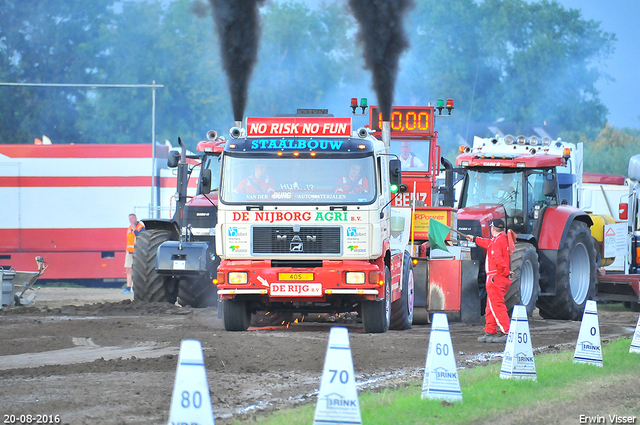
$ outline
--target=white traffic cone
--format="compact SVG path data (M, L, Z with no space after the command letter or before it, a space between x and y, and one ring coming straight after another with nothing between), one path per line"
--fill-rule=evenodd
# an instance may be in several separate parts
M640 315L638 319L638 320L633 337L630 348L629 352L632 353L640 353Z
M362 424L358 398L352 356L349 343L348 330L343 327L333 327L330 332L328 344L314 418L313 425L340 424Z
M591 299L586 302L574 356L574 363L585 363L595 365L601 367L603 366L602 352L597 311L597 303Z
M168 425L183 423L189 424L196 423L200 425L215 425L209 389L201 344L199 340L186 339L182 341L179 357L168 424Z
M522 305L515 305L513 311L508 335L503 355L503 360L500 373L500 378L505 379L515 378L520 379L537 380L537 377L531 341L526 308Z
M421 396L422 398L453 401L462 401L462 395L460 387L456 364L447 317L445 313L435 313L432 320Z

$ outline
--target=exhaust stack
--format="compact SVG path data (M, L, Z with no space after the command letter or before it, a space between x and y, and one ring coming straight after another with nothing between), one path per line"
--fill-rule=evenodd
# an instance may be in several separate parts
M241 119L240 121L236 121L234 122L234 126L241 129L243 128L243 122Z
M385 147L388 154L390 151L390 121L383 121L382 124L382 140L385 145Z

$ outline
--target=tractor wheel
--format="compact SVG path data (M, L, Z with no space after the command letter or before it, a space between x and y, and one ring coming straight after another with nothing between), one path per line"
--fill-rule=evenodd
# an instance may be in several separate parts
M208 275L207 276L180 279L178 301L180 305L189 306L196 308L201 308L215 306L217 305L217 287L212 282Z
M160 302L169 301L166 296L164 284L165 280L164 276L158 274L155 270L158 247L166 241L171 240L171 232L167 230L152 229L141 232L136 239L135 250L133 255L132 274L134 293L134 299L146 302Z
M384 300L374 301L365 300L362 305L363 323L365 332L370 333L385 333L389 328L391 308L391 275L388 267L385 267L385 296Z
M527 314L530 318L537 303L539 292L539 265L538 256L535 247L528 243L524 242L516 244L512 257L511 264L511 270L514 274L511 285L505 296L505 303L510 316L515 305L525 305Z
M223 301L224 323L225 329L228 331L245 331L249 328L251 314L246 305L246 302L241 299L236 298L232 299L227 299Z
M595 251L590 231L585 223L575 220L571 225L563 246L558 250L556 270L556 295L540 297L537 304L542 318L568 320L581 320L586 302L594 297L595 292L596 274Z
M401 298L395 301L391 305L391 317L389 329L400 330L410 329L412 325L413 319L414 287L413 269L412 267L410 254L405 251L403 257L402 282L401 288L402 290Z

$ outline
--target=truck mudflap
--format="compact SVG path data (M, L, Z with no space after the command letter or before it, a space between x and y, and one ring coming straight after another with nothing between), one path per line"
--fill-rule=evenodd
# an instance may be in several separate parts
M288 302L292 301L309 302L326 302L328 298L336 296L354 296L369 300L376 300L384 297L384 285L380 285L383 273L376 264L365 261L326 261L323 267L308 268L280 267L271 267L271 260L223 260L218 268L218 293L224 299L230 299L240 295L261 296L267 297L271 302ZM246 283L233 284L229 282L229 273L247 273ZM346 273L364 273L364 283L346 283Z
M213 263L211 252L212 247L206 242L193 242L165 241L158 249L156 264L156 269L158 274L171 275L199 275L208 273L210 263Z

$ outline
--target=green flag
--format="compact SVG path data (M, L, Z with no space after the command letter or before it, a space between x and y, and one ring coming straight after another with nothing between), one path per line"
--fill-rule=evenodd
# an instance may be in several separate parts
M429 241L431 248L435 248L443 250L449 252L445 243L445 240L451 230L449 227L434 219L430 217L429 222L429 228L428 233Z

